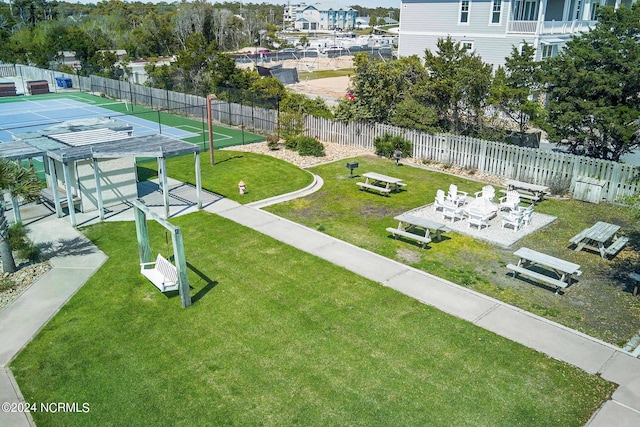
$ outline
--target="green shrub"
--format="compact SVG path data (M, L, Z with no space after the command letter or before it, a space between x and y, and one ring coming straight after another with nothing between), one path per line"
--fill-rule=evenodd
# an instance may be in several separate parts
M0 292L8 291L8 290L12 289L14 285L10 278L8 277L0 277Z
M21 259L26 259L32 262L38 262L42 261L42 252L40 248L32 242L28 240L24 246L17 250L18 257Z
M41 249L37 246L28 238L26 227L21 223L11 224L9 228L9 240L12 251L14 251L20 259L26 259L33 262L39 262L42 258L42 254Z
M9 226L9 241L11 248L15 251L19 250L23 248L27 245L28 240L27 233L26 229L22 223L16 223Z
M386 132L382 137L376 137L374 140L375 151L377 155L388 158L393 158L394 152L398 150L401 152L403 157L411 157L412 153L412 144L410 141L406 140L400 136L393 136Z
M278 150L279 148L279 138L278 134L274 133L273 133L266 135L267 147L271 150Z
M297 138L297 149L298 153L302 156L308 156L321 157L325 156L325 150L323 145L320 141L315 138L306 136L301 136Z

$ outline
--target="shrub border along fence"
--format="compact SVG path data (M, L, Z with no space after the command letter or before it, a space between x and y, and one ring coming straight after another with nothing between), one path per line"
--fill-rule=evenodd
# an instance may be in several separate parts
M507 179L513 179L548 186L564 181L569 182L569 190L573 192L577 181L586 177L606 181L607 185L602 189L603 199L609 202L619 201L621 197L633 195L640 190L638 168L632 165L556 152L549 152L468 137L445 134L429 134L388 125L353 122L346 123L328 119L306 116L305 135L318 137L322 141L374 149L373 140L387 133L405 138L413 144L413 158L441 163ZM206 120L203 116L206 98L177 92L146 87L127 82L93 76L85 77L20 65L11 66L16 74L25 79L46 79L55 87L55 76L67 77L73 80L74 86L81 90L100 93L113 98L127 100L134 105L142 105L161 110L178 111L190 116ZM271 133L277 131L278 111L219 100L212 100L212 120L258 132Z

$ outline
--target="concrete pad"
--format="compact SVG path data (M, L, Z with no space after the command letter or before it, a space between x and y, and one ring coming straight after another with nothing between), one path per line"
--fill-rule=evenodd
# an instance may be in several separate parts
M620 403L640 410L640 359L618 351L601 371L601 376L605 379L613 382L619 384L619 386L613 395L613 399Z
M14 386L14 382L9 373L4 368L0 368L0 404L10 403L8 404L24 402L22 396L16 386ZM9 407L9 410L3 407L0 411L0 426L7 427L28 427L32 426L29 420L29 416L23 412L11 411L11 409L18 409Z
M476 324L486 329L560 360L575 366L591 374L597 374L616 351L614 347L598 340L511 306L502 304L479 320Z
M407 270L401 274L393 277L383 284L434 307L444 312L472 322L497 305L496 301L431 275L413 270Z
M636 410L626 407L614 401L607 401L585 426L588 427L636 427L640 425L640 413Z
M317 232L308 228L283 219L263 225L254 228L258 231L262 233L303 251L309 252L313 252L324 246L334 243L335 239L322 233Z
M95 269L67 269L53 268L25 290L23 294L0 312L0 341L3 345L0 349L0 364L4 365L9 363L18 352L28 343L49 320L77 291L95 271Z
M223 198L206 205L203 205L203 209L209 212L218 214L224 211L242 206L242 205L236 202L229 199Z
M389 259L340 241L334 240L334 242L317 250L313 254L362 276L368 279L382 283L388 280L392 277L405 271L407 267Z

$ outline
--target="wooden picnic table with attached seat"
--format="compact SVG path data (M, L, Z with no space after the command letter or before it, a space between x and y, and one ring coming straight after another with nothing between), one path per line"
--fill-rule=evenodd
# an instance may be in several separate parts
M451 231L445 225L428 219L404 213L393 218L399 222L399 223L397 228L388 227L386 230L392 234L393 234L396 239L400 236L418 241L423 243L423 249L432 240L441 240L441 233ZM423 229L424 235L416 234L415 231L418 231Z
M557 294L561 288L565 288L570 285L573 277L581 275L580 265L546 254L524 247L522 247L513 254L519 258L518 265L508 264L507 269L512 270L514 277L521 274L546 283L556 287ZM553 271L559 278L554 278L530 269L535 265L540 266L546 269Z
M378 191L382 194L388 195L392 191L399 191L400 187L406 185L400 178L396 178L373 172L368 172L361 175L366 178L365 182L357 182L356 184L361 187L362 190L372 189Z
M507 186L507 190L515 190L519 193L521 198L530 200L533 203L540 201L549 193L549 187L515 180L507 180L506 184Z
M602 258L606 259L608 255L614 255L621 250L628 241L628 237L618 237L616 233L620 230L620 226L600 221L590 227L585 229L570 239L570 242L576 245L574 251L581 251L583 248L588 247L599 252Z

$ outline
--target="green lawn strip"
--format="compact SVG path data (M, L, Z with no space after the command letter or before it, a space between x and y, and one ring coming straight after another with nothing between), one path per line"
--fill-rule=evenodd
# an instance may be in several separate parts
M306 80L304 79L312 80L324 78L339 77L347 76L348 77L354 75L354 68L343 68L345 69L329 70L321 70L309 72L300 72L300 80Z
M85 234L110 256L104 265L10 365L27 402L89 402L90 413L32 413L37 425L58 426L113 425L363 425L539 425L582 426L613 390L612 384L413 300L334 265L217 216L201 212L171 220L183 228L194 306L184 310L177 295L166 297L140 275L134 223L105 223L88 228ZM170 256L164 229L150 221L151 249Z
M597 255L586 251L576 252L569 249L569 238L600 220L621 224L626 235L631 237L629 248L640 246L638 237L640 230L632 213L624 207L608 204L597 205L576 201L546 200L536 205L535 211L555 216L559 218L549 226L523 239L510 248L503 248L457 233L445 233L445 238L439 242L432 242L426 250L419 247L419 243L393 239L385 228L398 226L393 217L405 211L432 203L437 189L447 189L452 182L471 195L485 184L452 175L409 166L396 167L394 162L370 157L347 160L360 162L356 173L373 171L401 178L408 184L400 193L394 193L387 197L371 192L359 191L354 182L363 178L350 179L344 161L326 164L309 169L324 179L324 188L310 196L265 208L271 212L388 257L481 292L609 342L621 345L634 335L640 322L640 301L624 291L627 281L626 273L633 270L638 261L635 251L625 251L612 260L604 260ZM547 289L514 279L507 275L506 264L516 262L513 252L522 245L581 265L582 274L578 283L567 289L567 294L559 297Z
M310 173L284 161L271 157L252 153L227 150L217 150L214 152L215 166L210 165L208 153L201 153L201 176L203 188L242 203L247 203L260 200L298 190L307 186L314 180ZM194 162L192 155L167 159L167 174L173 178L195 185ZM157 161L139 162L138 169L138 177L142 180L157 177ZM243 195L239 195L238 184L241 180L245 182L248 191Z

